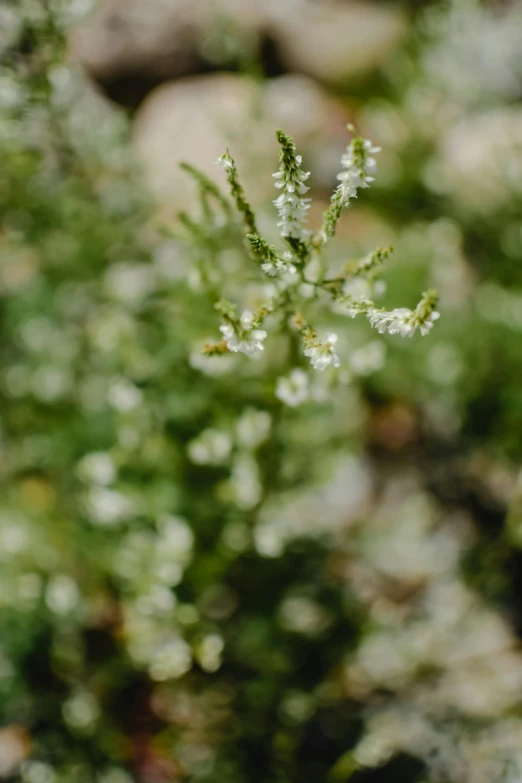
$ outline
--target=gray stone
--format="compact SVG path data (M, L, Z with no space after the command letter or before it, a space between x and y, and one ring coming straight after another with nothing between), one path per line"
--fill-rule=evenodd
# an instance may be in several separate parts
M220 55L216 41L216 31L222 31L223 46L227 45L225 33L231 29L236 36L248 35L259 26L261 17L256 0L220 0L216 2L209 0L101 0L95 11L77 29L71 37L70 48L73 58L80 62L93 78L103 83L115 82L119 79L138 77L153 84L161 81L199 72Z
M407 29L406 17L399 9L371 2L333 2L313 3L306 0L294 0L293 4L273 4L272 17L281 60L288 70L302 72L328 83L343 83L346 79L369 72L382 65L401 41Z
M233 63L245 66L257 62L260 40L271 38L277 59L288 71L307 74L327 83L342 83L348 78L370 71L383 64L400 41L406 29L405 17L400 10L371 2L312 2L308 0L159 0L101 0L97 9L76 31L71 39L71 53L94 78L110 89L111 84L128 81L127 90L135 89L139 98L157 83Z
M274 194L272 173L277 169L278 146L274 131L281 127L293 136L304 155L304 165L313 171L312 186L329 186L339 166L340 155L348 140L346 111L341 104L327 95L323 88L304 76L288 75L263 83L245 77L229 74L214 74L188 78L160 86L154 90L139 109L134 126L135 147L142 162L152 192L159 201L183 207L187 198L187 176L179 170L179 162L187 161L224 183L224 174L213 162L228 148L235 159L249 197L256 204Z

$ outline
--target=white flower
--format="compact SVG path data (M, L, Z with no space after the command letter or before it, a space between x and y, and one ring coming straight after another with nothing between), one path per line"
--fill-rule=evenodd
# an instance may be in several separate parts
M358 188L364 188L369 187L370 183L374 181L377 168L376 160L372 156L381 150L377 147L373 147L371 141L355 137L351 142L341 159L341 163L344 170L339 174L337 178L341 183L339 187L343 200L347 201L352 198L356 197Z
M261 266L262 271L266 274L271 277L275 277L278 273L279 269L278 268L278 261L274 262L264 262Z
M437 311L433 311L427 318L424 322L420 324L419 328L422 336L426 336L430 332L433 327L434 323L440 318L440 313Z
M292 370L288 377L280 377L277 382L275 394L282 402L291 407L296 407L307 401L309 397L309 376L304 370L297 368Z
M289 252L284 252L282 258L278 258L274 261L268 261L262 264L261 268L268 276L273 277L280 275L288 274L292 275L296 274L296 267L291 263L292 259L292 254Z
M380 333L399 334L403 337L412 337L418 327L423 336L427 335L431 330L435 321L441 316L437 311L433 311L427 315L424 319L419 318L416 312L406 308L398 308L391 311L377 310L374 309L369 311L368 318L372 327L377 328Z
M408 325L408 321L414 313L409 308L398 308L391 311L385 311L373 310L369 312L368 318L371 326L375 328L382 334L388 332L391 334L401 333L402 336L411 336L415 330L411 330Z
M252 328L253 318L253 313L246 309L242 314L239 321L239 327L235 328L232 324L228 323L223 324L220 328L228 348L231 352L241 352L249 356L253 355L264 350L263 341L267 335L266 331Z
M377 147L373 147L371 142L360 137L354 136L341 159L342 170L337 177L340 183L332 195L329 208L325 214L325 219L320 234L320 240L324 244L335 235L337 223L344 209L348 207L351 199L357 197L357 189L369 187L370 183L374 181L374 175L377 169L376 159L372 156L381 150ZM353 127L349 126L350 130L354 131Z
M275 187L282 190L281 195L273 202L278 210L281 219L278 225L281 229L281 236L302 239L308 234L302 226L306 219L306 214L309 209L310 199L301 197L310 189L304 184L310 176L310 172L305 172L300 168L303 156L295 155L295 146L290 138L282 134L279 138L282 148L280 160L281 164L278 172L273 175L276 181Z
M226 152L215 160L215 164L219 166L224 170L227 171L233 168L233 163L229 156Z
M334 349L336 343L338 338L336 334L332 333L328 333L325 337L323 344L318 341L304 350L304 355L310 358L311 363L314 369L321 371L330 365L336 368L340 366L340 361L338 356Z

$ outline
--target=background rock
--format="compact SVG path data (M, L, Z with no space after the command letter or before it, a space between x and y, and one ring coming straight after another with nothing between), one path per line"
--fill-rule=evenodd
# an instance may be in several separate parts
M305 73L322 81L341 84L347 79L359 76L382 66L406 33L406 21L400 9L370 2L320 3L300 2L298 12L290 14L283 9L274 12L275 34L281 61L288 70Z
M227 50L231 45L230 37L245 40L256 49L254 38L261 21L262 15L255 0L224 0L217 3L206 0L126 0L101 0L95 12L77 29L70 42L71 56L80 62L91 76L103 86L111 97L124 104L137 105L150 89L163 81L208 70L215 66L215 60L227 59ZM221 52L216 37L221 44Z
M441 138L437 155L428 170L429 183L434 189L450 194L460 209L465 209L478 215L497 209L508 209L518 203L522 190L522 110L516 106L473 113L446 128Z
M102 0L97 9L76 31L71 40L71 53L116 101L135 107L153 87L164 81L216 69L244 71L261 68L268 75L276 75L286 71L305 73L325 82L339 83L381 67L400 40L406 28L404 16L398 9L370 2L322 3L317 6L307 0L266 0L146 0Z
M135 147L142 162L152 193L161 201L183 206L187 193L187 177L179 169L179 163L185 161L196 165L211 176L225 182L223 173L214 165L214 160L228 147L236 160L244 186L254 202L270 197L273 192L272 174L277 168L278 147L274 134L275 129L281 127L293 136L305 156L304 166L322 174L311 185L329 187L338 169L340 154L347 143L346 110L313 81L304 76L288 75L261 84L247 77L229 74L213 74L188 78L160 86L151 93L137 113L134 128Z

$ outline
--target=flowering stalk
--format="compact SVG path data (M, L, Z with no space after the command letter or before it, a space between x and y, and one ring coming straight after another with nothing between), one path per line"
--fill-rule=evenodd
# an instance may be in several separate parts
M302 162L302 156L296 154L296 148L291 138L282 131L278 131L276 135L281 147L279 171L273 175L276 182L276 188L283 190L280 195L273 203L279 211L280 221L277 225L281 230L281 237L303 241L308 237L308 232L303 229L303 224L306 220L306 214L310 207L310 199L302 197L310 189L304 184L311 174L303 171L300 167Z
M288 253L284 253L282 257L277 254L274 246L269 245L266 239L256 234L248 234L247 237L256 255L262 259L261 269L270 277L274 277L282 273L286 273L295 274L296 270L295 265L291 263L293 257Z
M337 334L333 333L327 333L323 341L321 341L317 338L314 339L304 338L305 348L303 352L305 356L309 357L311 365L317 370L322 371L330 365L335 368L340 367L340 360L335 348L338 338Z
M211 217L211 211L207 200L209 196L213 197L220 205L227 216L230 217L231 213L231 206L228 200L222 194L218 186L201 171L197 168L185 162L181 162L180 168L192 176L199 188L200 194L200 200L202 204L204 212Z
M205 345L205 354L216 355L241 352L251 357L263 351L266 337L265 321L273 315L279 315L279 325L283 331L291 324L301 333L303 354L315 370L340 367L340 359L337 353L337 334L328 331L322 339L301 313L303 309L313 308L325 300L352 319L362 314L378 332L411 337L417 331L427 336L439 316L436 307L438 297L436 291L426 291L415 309L401 308L390 310L379 308L366 295L354 296L349 282L358 277L372 286L385 262L392 253L392 248L379 248L363 258L346 264L341 273L333 277L323 274L311 281L307 273L307 264L312 252L320 254L324 245L334 234L340 215L360 188L367 188L374 179L376 164L373 155L380 150L369 141L354 135L342 159L343 171L338 175L339 182L324 217L322 228L315 240L303 227L311 200L303 196L309 190L305 183L310 175L301 169L302 159L290 137L278 130L277 137L281 147L279 171L275 175L276 185L282 192L274 202L279 212L278 228L288 248L280 251L257 232L255 218L237 178L235 165L228 152L217 161L226 171L233 199L248 229L247 238L263 273L275 280L275 296L255 310L245 309L239 316L236 306L227 300L222 300L215 306L222 316L221 341ZM310 391L302 369L296 366L291 374L276 384L276 393L285 404L296 405L309 398ZM376 350L370 365L357 358L357 367L373 366L382 361L383 350ZM215 197L214 192L199 178L200 185ZM197 223L192 234L197 242Z
M237 316L232 319L228 314L224 314L225 323L220 326L220 330L223 335L224 340L229 351L234 352L241 352L249 356L252 356L264 350L263 342L267 335L266 331L259 329L253 313L249 310L244 310L238 320Z
M353 277L358 276L362 276L367 277L373 273L377 272L386 260L390 257L394 249L390 246L386 248L379 248L362 259L347 264L344 269L345 274Z
M304 348L303 352L305 356L309 358L312 366L317 370L322 371L331 365L335 368L340 367L340 361L335 349L338 337L335 333L327 333L323 341L319 340L316 330L305 321L301 314L297 314L294 319L294 324L301 332Z
M370 141L354 135L344 154L341 159L342 170L337 177L340 182L331 198L330 205L324 216L323 226L315 242L319 246L326 244L335 234L337 225L343 211L348 207L351 200L356 197L358 188L367 188L374 180L374 175L377 169L377 165L373 155L379 152L380 148L374 147ZM348 129L355 134L355 128L349 124Z
M244 221L247 228L250 233L257 234L257 229L255 217L251 207L245 198L244 191L239 182L236 165L228 150L216 160L216 164L220 166L225 172L230 188L232 196L238 210L243 216Z
M420 301L414 311L407 308L399 308L389 311L384 308L378 309L371 300L363 298L357 299L348 295L341 295L336 298L339 303L345 306L345 312L349 317L354 318L360 314L366 315L371 326L378 329L379 333L399 334L403 337L412 337L418 328L422 336L427 335L440 315L435 309L438 299L438 294L434 289L423 293Z
M412 337L416 330L420 330L421 335L425 336L432 330L435 321L439 319L440 315L435 309L438 299L437 291L431 290L423 293L420 301L416 308L412 311L406 308L400 308L390 311L373 309L368 315L369 323L381 333L399 334L404 337Z

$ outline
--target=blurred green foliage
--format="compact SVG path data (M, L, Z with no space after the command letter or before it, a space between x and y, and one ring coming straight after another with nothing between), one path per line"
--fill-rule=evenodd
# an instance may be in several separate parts
M217 210L187 205L188 219L162 233L130 154L128 118L106 105L64 61L70 10L67 3L10 3L12 34L5 42L0 80L0 482L2 497L0 513L0 778L27 783L165 783L179 780L284 783L316 781L511 781L520 773L522 662L515 633L520 630L520 494L516 482L522 446L521 276L520 183L506 175L521 162L518 137L509 128L520 94L482 83L462 97L456 88L469 77L464 42L455 71L433 67L435 55L452 58L453 10L436 3L411 26L411 43L398 53L389 72L344 95L370 136L391 151L365 204L398 250L387 276L389 301L414 300L419 289L435 280L441 291L443 317L429 342L388 340L386 365L323 402L287 410L273 395L276 380L286 369L294 347L281 339L262 363L202 357L200 348L217 327L211 288L223 269L240 269L246 252L235 220L214 220ZM500 173L458 170L472 133L474 144L482 127L479 149ZM487 9L474 8L469 19L488 30ZM349 325L355 347L365 343L365 329ZM486 113L493 112L499 138L490 129Z

